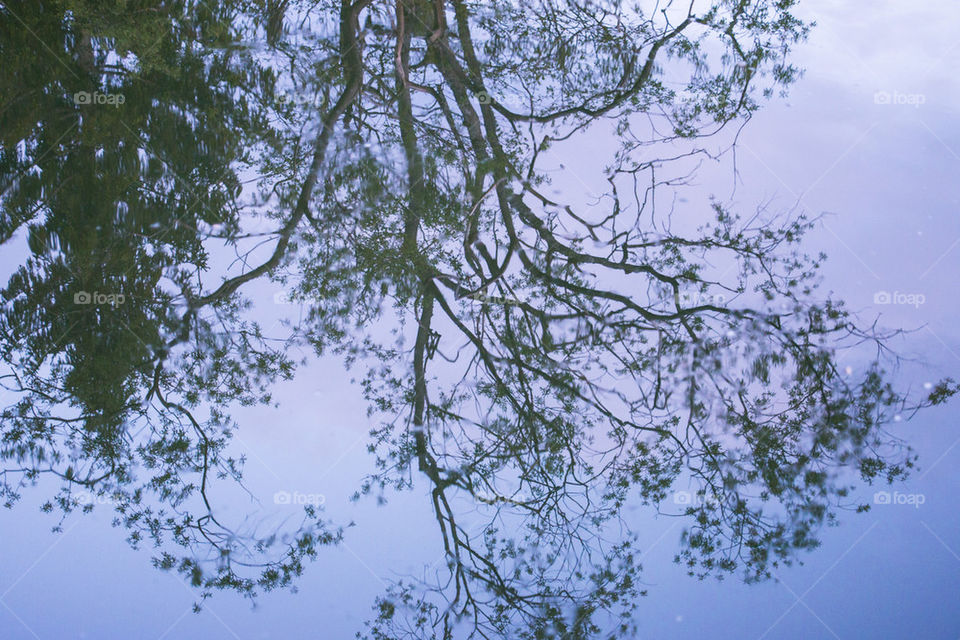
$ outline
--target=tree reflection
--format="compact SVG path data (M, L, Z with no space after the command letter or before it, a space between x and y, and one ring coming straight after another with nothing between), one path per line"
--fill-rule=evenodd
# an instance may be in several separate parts
M110 494L134 544L146 538L160 546L157 565L182 572L206 592L228 587L248 594L291 583L320 545L337 543L343 532L311 507L292 544L221 524L207 490L215 478L240 478L240 461L227 456L231 407L270 401L270 387L296 373L290 347L307 344L367 368L361 388L383 425L372 434L377 465L360 494L427 483L446 558L446 575L398 582L378 601L369 637L588 637L613 628L627 634L641 581L625 504L660 505L680 480L695 489L678 511L687 526L678 561L697 577L736 571L753 581L817 544L817 532L849 499L853 478L897 480L914 464L910 451L884 429L894 414L947 400L957 386L944 380L926 398L911 400L889 385L880 362L887 336L857 324L841 303L816 292L819 257L805 255L799 242L813 220L759 209L743 218L719 200L694 204L677 199L700 163L722 155L760 101L796 79L787 53L807 31L784 0L719 0L628 8L616 2L469 2L458 0L113 3L9 3L1 10L3 77L0 242L27 238L26 256L2 293L3 384L14 399L3 411L3 495L9 504L44 473L59 477L62 489L46 508L72 511L77 488ZM283 341L268 339L250 311L248 285L268 277L287 283L307 313ZM572 140L602 168L608 190L584 205L550 182L551 149ZM865 344L877 348L877 363L858 378L839 370L838 355ZM223 268L223 247L234 250L239 260Z

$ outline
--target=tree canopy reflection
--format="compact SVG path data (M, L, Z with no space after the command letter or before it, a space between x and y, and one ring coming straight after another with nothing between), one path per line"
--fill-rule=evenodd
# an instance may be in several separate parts
M854 473L866 481L902 479L915 461L907 446L884 429L895 414L946 400L957 388L949 379L915 400L892 387L883 371L886 338L816 288L820 256L807 256L799 242L814 222L792 212L734 211L722 201L686 202L679 198L700 164L725 152L761 101L796 80L788 51L807 31L787 0L723 0L657 3L427 0L133 2L7 2L0 11L4 68L0 115L0 241L25 255L3 291L0 346L4 365L0 492L9 506L43 474L58 477L61 489L45 507L67 513L80 506L77 489L109 494L132 542L157 544L156 565L186 574L204 593L231 588L246 594L290 584L322 546L339 542L344 531L312 506L293 539L258 537L221 522L207 489L215 480L240 479L240 461L228 456L232 407L271 402L271 386L298 373L291 349L305 344L365 369L362 389L381 425L371 435L377 464L358 494L427 485L447 561L444 576L396 582L379 600L365 632L370 637L588 637L615 628L626 635L643 580L624 509L629 504L660 505L680 480L695 487L691 500L673 511L686 523L678 563L699 577L735 572L752 581L818 544L818 530L848 506ZM592 154L609 187L587 203L572 201L550 178L552 151L568 144ZM283 282L307 313L281 340L262 330L251 307L250 285L265 278ZM853 376L840 369L837 354L866 344L876 349L876 365ZM225 247L238 258L224 267Z

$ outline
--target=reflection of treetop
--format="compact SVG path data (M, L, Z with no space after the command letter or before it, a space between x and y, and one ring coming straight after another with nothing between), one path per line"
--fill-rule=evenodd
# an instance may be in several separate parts
M148 537L161 546L158 566L181 571L202 589L231 588L245 593L290 584L321 545L337 543L344 532L311 505L291 545L220 520L207 490L216 479L240 476L241 459L230 458L231 406L270 402L271 386L296 374L291 348L306 344L368 366L361 387L381 425L372 433L377 466L360 493L409 487L414 465L428 488L447 562L446 579L397 581L381 599L366 632L372 637L588 637L637 605L639 568L622 508L629 501L660 504L678 478L701 499L663 505L687 525L678 559L695 576L739 570L756 580L817 542L817 531L848 499L854 469L865 479L902 477L914 459L883 427L909 401L888 384L878 362L857 379L837 369L839 350L885 337L859 328L841 304L816 295L817 262L798 247L809 220L760 211L743 219L718 201L697 204L676 198L701 161L716 157L765 96L795 80L788 48L807 33L785 0L661 2L643 12L611 2L417 0L334 2L169 2L150 12L130 12L126 2L65 1L8 3L0 11L3 55L0 242L27 240L28 255L6 284L1 322L4 396L1 491L9 504L43 474L61 482L49 509L93 508L92 495L109 495L134 543ZM282 280L306 313L284 336L262 330L249 305L255 280ZM608 188L587 205L552 187L549 168L564 154L590 153ZM74 304L80 291L108 292L137 304ZM123 95L123 104L76 103L76 92ZM942 402L956 390L948 380L911 406Z

